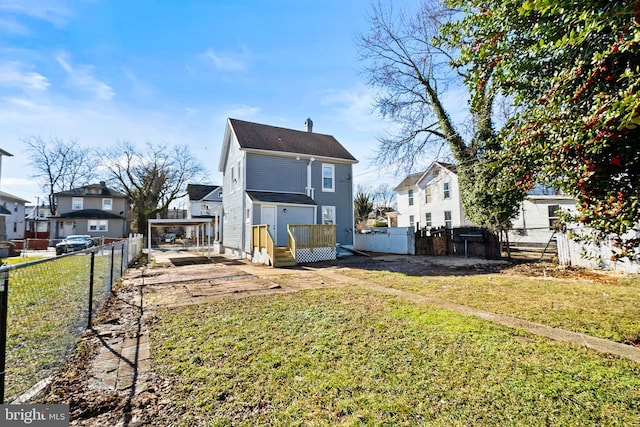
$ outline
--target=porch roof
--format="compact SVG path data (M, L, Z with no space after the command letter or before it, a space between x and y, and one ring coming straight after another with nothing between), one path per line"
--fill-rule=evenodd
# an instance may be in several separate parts
M275 192L253 191L246 191L252 201L259 202L268 203L289 204L317 206L317 203L307 195L298 193L285 193Z

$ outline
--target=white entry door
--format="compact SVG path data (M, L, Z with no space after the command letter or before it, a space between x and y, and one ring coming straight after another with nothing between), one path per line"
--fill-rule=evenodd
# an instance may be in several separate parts
M276 217L276 206L267 206L263 205L261 211L261 223L269 225L269 231L277 246L277 240Z

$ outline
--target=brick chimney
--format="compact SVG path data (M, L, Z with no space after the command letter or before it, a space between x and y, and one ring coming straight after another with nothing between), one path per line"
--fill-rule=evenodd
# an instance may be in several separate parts
M305 121L304 126L305 133L306 132L312 133L313 124L312 120L309 118Z

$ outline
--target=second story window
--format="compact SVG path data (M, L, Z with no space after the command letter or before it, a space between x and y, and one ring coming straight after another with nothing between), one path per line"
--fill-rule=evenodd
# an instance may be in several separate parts
M412 206L414 203L414 193L412 189L408 190L408 202L409 206Z
M102 210L112 210L113 208L113 203L112 199L108 198L104 198L103 200L102 198Z
M335 166L331 164L322 164L322 191L327 192L331 192L335 191Z
M446 199L450 199L451 197L450 184L449 182L445 182L443 185L443 198Z
M83 208L83 198L81 197L73 197L72 200L72 210L82 210Z
M14 212L18 212L18 202L14 202Z
M415 224L414 215L410 215L409 218L409 226L413 228Z
M427 204L432 202L431 187L432 186L427 185L425 188L425 203L427 203Z

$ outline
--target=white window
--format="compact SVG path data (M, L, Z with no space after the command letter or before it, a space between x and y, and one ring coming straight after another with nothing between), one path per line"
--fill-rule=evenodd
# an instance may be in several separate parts
M448 182L444 182L443 187L443 197L444 199L448 199L451 197L450 190L450 183Z
M113 202L111 198L103 198L102 201L102 210L112 210L113 208Z
M445 228L450 229L452 228L452 216L451 211L446 211L444 212Z
M335 192L335 165L330 164L326 164L322 163L322 188L323 192Z
M236 184L237 184L236 188L240 188L240 182L242 178L241 167L241 161L238 161L237 165L238 175Z
M322 209L322 224L326 224L330 225L335 224L335 207L333 206L323 206Z
M411 188L409 191L408 189L409 206L412 206L414 203L414 192Z
M549 229L553 230L555 227L556 223L559 219L560 206L558 205L549 205L548 207Z
M425 188L425 203L427 203L427 204L432 202L431 188L428 184Z
M432 214L430 213L426 213L425 216L425 226L428 227L432 227Z
M108 220L89 220L88 223L88 230L91 231L96 231L100 232L101 231L105 232L108 231Z
M410 227L414 227L415 224L414 215L410 215L409 218Z
M14 212L18 212L18 202L14 202Z
M73 197L72 200L72 210L82 210L83 208L83 198L81 197Z
M251 212L250 208L247 208L246 211L246 222L250 222L251 220Z

